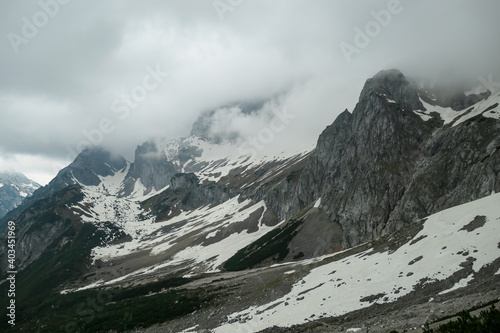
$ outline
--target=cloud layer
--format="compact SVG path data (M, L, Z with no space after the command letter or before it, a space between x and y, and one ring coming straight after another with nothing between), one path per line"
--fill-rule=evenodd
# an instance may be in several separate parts
M396 67L411 76L446 77L453 81L475 82L479 76L500 80L500 44L496 42L500 24L497 15L500 11L500 3L494 0L470 1L352 1L259 0L251 1L222 0L156 1L126 2L117 0L99 1L40 0L34 1L1 2L0 10L0 167L17 169L45 183L85 141L97 141L130 159L137 144L153 137L177 138L188 135L192 125L201 112L237 102L261 100L281 94L288 110L296 115L298 120L279 133L282 143L314 143L321 131L345 108L353 109L363 82L381 69ZM251 123L262 124L264 118Z

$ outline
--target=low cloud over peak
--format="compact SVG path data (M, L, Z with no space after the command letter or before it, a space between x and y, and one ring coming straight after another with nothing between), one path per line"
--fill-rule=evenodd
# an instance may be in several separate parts
M346 108L353 108L365 80L384 68L398 68L408 77L450 78L451 82L464 81L468 86L495 85L500 79L499 61L500 51L496 34L500 29L500 3L494 0L470 1L354 1L206 1L196 0L168 2L151 1L134 3L111 1L30 0L19 2L3 2L0 6L0 58L0 165L17 169L45 184L66 163L67 158L93 140L132 160L136 145L156 136L175 138L189 135L193 124L202 112L245 101L269 100L269 96L286 94L280 105L298 117L281 135L283 142L315 142L322 129ZM224 130L241 131L266 124L266 118L247 118L228 109Z

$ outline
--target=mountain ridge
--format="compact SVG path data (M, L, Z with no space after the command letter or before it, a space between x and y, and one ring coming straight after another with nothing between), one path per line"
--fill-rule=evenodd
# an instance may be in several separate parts
M321 262L323 256L341 255L359 247L366 248L425 223L423 219L448 209L476 200L496 201L499 196L487 197L500 191L500 93L459 96L444 107L437 97L415 85L397 70L386 70L368 79L352 112L345 110L320 135L315 149L272 156L252 156L243 154L234 142L213 143L204 138L192 136L176 140L153 140L138 146L135 161L131 163L99 148L83 152L48 184L4 218L14 220L19 229L20 271L31 277L34 268L77 251L85 262L59 281L52 291L65 295L115 287L132 288L169 278L201 278L215 274L243 274L236 271L261 270L265 273L281 265L304 265ZM250 321L259 314L250 311L232 316L224 327L232 327L232 320ZM84 236L85 244L78 252L71 244L81 244ZM417 230L411 235L412 242L418 243ZM497 265L495 250L489 259ZM395 248L406 244L388 241ZM495 228L489 221L488 228Z

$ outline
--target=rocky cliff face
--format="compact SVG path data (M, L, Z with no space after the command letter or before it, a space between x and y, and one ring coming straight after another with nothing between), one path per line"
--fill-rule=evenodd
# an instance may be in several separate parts
M116 156L101 148L97 148L87 149L81 152L69 166L60 171L54 180L61 182L65 182L69 184L75 183L75 181L87 186L96 186L100 184L99 176L104 177L112 175L117 171L125 168L127 164L124 158L120 156Z
M69 239L73 238L71 233L63 236L73 224L80 219L73 213L69 207L83 198L78 185L71 185L60 191L55 191L54 194L48 196L27 207L16 219L16 266L17 270L21 270L38 258L51 246L56 250L62 247ZM4 259L0 268L5 269L7 263L5 249L0 250L0 258Z
M135 161L131 166L126 178L124 190L121 195L126 196L133 192L135 183L139 179L146 188L145 195L154 189L159 190L168 185L172 176L179 172L179 167L167 159L165 155L157 146L156 142L147 142L142 145L138 146L135 152Z
M280 217L289 217L321 197L320 208L324 210L332 223L338 223L342 226L344 247L349 247L393 231L408 223L446 208L485 196L500 190L500 155L498 151L500 139L500 125L499 120L480 114L454 126L454 122L444 125L440 115L433 113L424 120L416 111L425 109L417 88L409 83L399 71L392 70L381 72L366 82L357 105L351 114L346 110L320 136L316 148L295 184L288 180L283 180L279 187L268 193L266 198L268 205L274 208ZM469 96L468 101L486 99L490 94ZM492 101L492 110L496 106Z
M70 247L82 228L81 219L71 206L79 203L83 198L81 191L81 186L98 186L101 182L100 177L113 176L117 171L125 169L128 164L122 157L114 155L100 148L83 150L69 166L61 170L55 178L47 185L37 190L32 196L28 198L17 208L7 214L0 224L5 225L10 220L16 220L16 257L17 267L20 271L48 251L57 252L66 245ZM100 243L100 239L97 235L93 241ZM0 257L6 255L0 252ZM88 227L95 231L95 227ZM6 264L6 259L1 261ZM91 242L88 238L85 242Z
M138 147L134 164L100 149L84 151L48 185L38 191L4 219L14 219L20 226L20 260L27 264L43 252L58 253L65 243L78 244L80 227L86 226L84 243L97 247L107 242L120 241L112 255L130 254L139 248L151 262L144 244L155 250L155 261L162 262L180 253L191 259L200 257L191 248L196 245L201 254L207 246L212 246L213 258L224 255L224 260L233 255L225 253L230 249L250 258L245 264L237 257L231 259L232 267L252 267L265 265L281 260L291 261L341 250L392 232L432 213L500 191L500 118L498 94L469 95L444 107L436 99L409 82L399 71L382 71L366 82L353 113L345 111L320 135L315 151L296 155L255 160L237 155L238 149L230 144L216 145L196 136L167 142L148 142ZM133 259L127 264L130 271L142 268L143 263ZM464 110L453 110L456 105L467 105ZM222 260L211 264L221 268ZM85 244L85 254L93 249ZM103 234L94 237L96 229ZM72 237L63 236L70 231Z

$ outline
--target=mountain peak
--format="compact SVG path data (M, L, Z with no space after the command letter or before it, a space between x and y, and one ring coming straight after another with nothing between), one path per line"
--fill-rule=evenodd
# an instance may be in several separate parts
M60 171L59 175L65 175L73 180L75 179L79 182L85 185L97 185L101 182L98 176L108 176L113 175L116 171L124 169L127 164L126 160L121 156L115 155L101 147L93 147L84 149L69 166Z
M416 110L423 109L423 106L419 98L416 87L413 87L403 74L398 69L390 69L381 71L371 78L367 80L360 96L360 101L368 97L374 93L385 97L399 104L404 108L409 108L412 110Z

